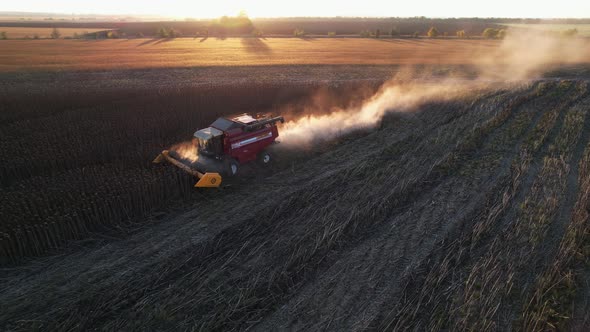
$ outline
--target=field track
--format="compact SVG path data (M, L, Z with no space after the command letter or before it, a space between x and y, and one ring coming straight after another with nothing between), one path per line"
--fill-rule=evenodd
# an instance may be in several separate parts
M2 270L0 328L8 330L52 329L161 330L348 330L447 329L494 330L566 327L569 322L562 317L573 315L574 323L589 322L588 310L579 309L588 299L574 296L589 291L580 280L585 262L574 253L586 250L590 199L590 82L585 79L554 79L495 86L491 89L471 89L450 100L428 102L412 112L390 112L376 130L352 134L300 154L289 155L270 172L257 176L247 174L242 182L225 190L185 194L194 200L189 208L151 216L154 220L118 239L101 239L63 253ZM29 194L40 202L51 202L61 183L89 183L100 188L110 171L124 189L103 206L91 196L78 208L88 228L117 209L117 201L147 213L150 205L166 196L156 194L171 184L185 184L186 179L167 168L148 168L141 161L159 147L152 142L129 144L155 133L160 140L174 136L162 127L161 107L167 103L154 96L148 106L137 106L135 100L147 101L146 96L121 96L98 105L57 111L40 116L7 114L2 129L7 138L6 149L34 151L33 156L62 153L50 145L28 146L26 142L42 140L43 135L23 128L42 128L49 134L57 124L70 124L68 149L85 158L52 164L50 159L17 159L22 168L6 163L0 166L11 178L0 184L0 196L24 207ZM293 87L290 95L264 87L232 90L228 94L244 96L242 104L272 107L275 103L294 102L299 96ZM187 101L186 110L196 105L212 108L239 107L241 102L223 101L224 93L200 94L184 90L174 92ZM20 252L5 234L42 243L43 226L11 234L11 224L3 224L3 252L26 256L43 252ZM127 111L141 113L142 130L128 131L135 119L113 129L105 125ZM126 160L108 146L107 136L136 149ZM177 111L175 122L189 122L184 130L197 121L208 122L208 117ZM89 134L97 144L87 152L80 145ZM47 204L56 215L73 210ZM359 41L387 47L392 41ZM10 209L3 209L0 215L20 218ZM212 41L240 46L241 40ZM341 85L333 93L347 96ZM137 178L130 176L137 169L145 173ZM371 92L371 85L353 88ZM122 40L96 43L136 43ZM100 163L108 156L114 165ZM47 139L61 140L60 133ZM41 182L41 189L28 189ZM303 40L288 43L317 43ZM26 105L16 99L12 105ZM135 165L128 169L116 165Z

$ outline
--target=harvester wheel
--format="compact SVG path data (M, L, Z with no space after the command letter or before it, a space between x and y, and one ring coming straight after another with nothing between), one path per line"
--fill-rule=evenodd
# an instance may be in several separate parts
M239 163L234 159L232 158L227 160L227 172L229 176L233 176L232 177L237 175L239 170Z
M271 161L272 159L271 154L266 151L264 151L260 153L258 157L259 163L264 166L268 165Z

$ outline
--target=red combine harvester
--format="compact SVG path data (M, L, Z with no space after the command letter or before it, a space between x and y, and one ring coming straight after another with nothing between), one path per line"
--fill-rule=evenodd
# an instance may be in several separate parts
M271 160L271 156L266 149L269 145L273 144L279 135L277 126L277 122L284 122L284 117L256 118L246 114L230 118L219 118L207 128L199 130L194 133L193 142L198 152L197 160L188 164L173 151L164 150L153 162L158 163L167 161L199 179L194 187L219 187L222 180L221 174L232 176L236 175L241 164L257 160L262 164L268 164Z

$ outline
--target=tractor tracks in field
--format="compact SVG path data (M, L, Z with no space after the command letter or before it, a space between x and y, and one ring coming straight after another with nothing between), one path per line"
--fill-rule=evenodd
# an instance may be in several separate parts
M462 268L470 266L470 261L477 261L497 240L491 235L511 226L514 216L510 217L513 207L523 198L521 193L528 191L539 171L538 167L528 165L534 156L542 154L553 139L561 126L561 121L556 118L559 114L563 115L568 106L562 106L557 114L538 112L537 116L542 116L542 121L534 124L534 130L529 126L527 133L516 146L515 150L525 149L525 156L516 151L512 153L512 158L503 156L512 162L511 172L501 176L504 180L499 181L489 192L490 196L488 202L480 205L475 213L476 217L464 221L456 233L450 232L446 238L439 246L442 250L432 253L419 269L409 277L401 299L408 303L395 306L383 317L376 320L375 325L395 329L411 326L418 328L438 329L451 327L458 328L479 328L470 319L461 318L471 313L464 311L477 304L477 297L473 298L466 293L465 304L456 308L457 302L461 298L462 288L467 277L467 285L474 284ZM491 323L482 312L479 317L482 324ZM533 156L526 157L526 150L532 149ZM479 285L478 287L496 287L493 285ZM489 270L489 266L483 268Z
M563 182L566 183L560 203L554 218L547 228L547 236L534 269L530 273L527 278L534 281L527 292L522 303L521 311L513 314L520 314L514 324L517 328L527 330L556 329L561 330L567 328L574 330L581 330L590 323L587 316L588 300L588 279L581 270L585 264L584 244L587 240L588 202L588 158L590 149L588 142L590 135L590 116L589 112L590 98L588 96L569 109L566 120L568 124L564 130L568 130L568 135L561 135L564 139L558 140L554 154L561 152L560 157L568 162L569 168ZM584 89L588 90L588 81ZM576 143L571 142L576 139Z

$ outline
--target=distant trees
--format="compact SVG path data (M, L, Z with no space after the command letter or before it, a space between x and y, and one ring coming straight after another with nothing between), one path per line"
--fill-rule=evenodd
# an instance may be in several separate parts
M419 30L418 32L417 30L412 36L415 38L419 38L420 34Z
M182 35L179 31L174 29L174 28L161 27L157 30L156 35L159 38L176 38L181 36Z
M433 26L434 27L431 27L427 33L428 37L433 38L437 37L439 36L439 32L437 28Z
M296 37L301 37L305 36L305 31L302 29L297 28L293 31L293 35Z
M400 34L400 32L398 28L394 27L391 30L390 34L392 38L398 37Z
M254 26L252 22L245 12L241 11L237 16L223 16L211 23L210 28L214 34L215 33L221 36L225 36L228 34L243 34L241 35L251 34L254 30Z
M168 32L167 28L163 27L161 27L157 30L156 35L159 38L168 38Z
M363 30L358 34L363 38L367 38L371 36L372 35L370 31L368 30Z
M381 33L380 29L377 29L375 33L375 38L379 39L378 38L380 37L380 33Z
M465 38L466 36L465 30L460 30L456 32L456 36L459 38Z
M7 34L5 31L1 31L3 32L0 32L0 40L4 40L8 39Z
M328 37L335 37L336 36L336 32L328 32Z
M182 33L175 29L171 28L169 29L168 30L168 34L169 38L174 38L181 37L182 35Z
M55 27L54 27L50 35L51 38L54 39L59 39L61 36L61 34L59 30Z
M562 36L568 37L572 37L577 35L578 33L578 29L576 28L572 28L574 29L568 29L564 31L561 32Z
M488 39L503 39L506 35L506 30L504 29L487 28L482 32L482 37Z

